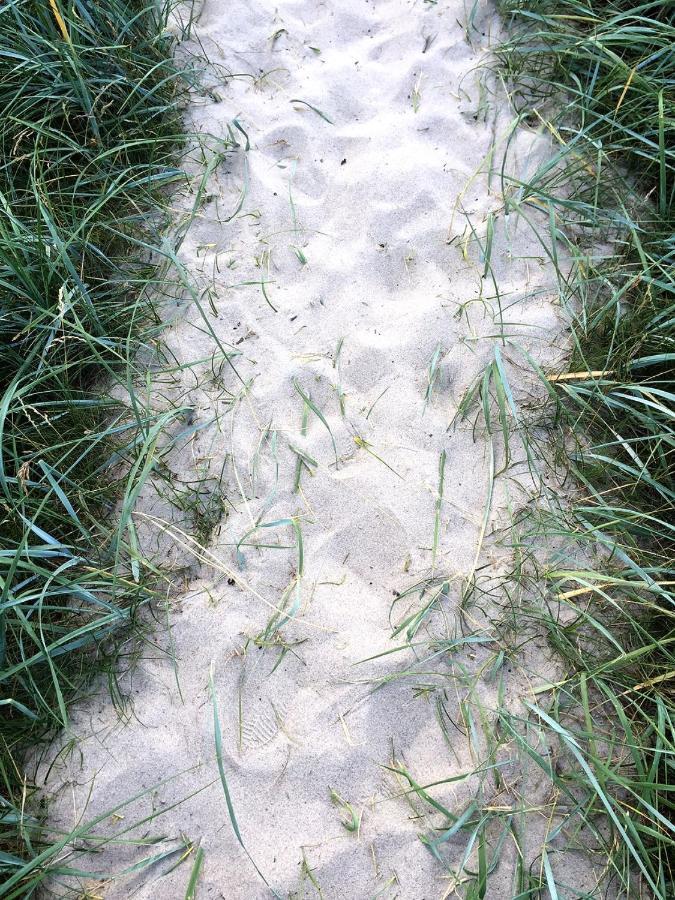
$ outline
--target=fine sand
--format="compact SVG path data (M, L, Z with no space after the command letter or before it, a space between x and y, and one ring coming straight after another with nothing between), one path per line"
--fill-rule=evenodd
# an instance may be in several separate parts
M461 892L478 866L470 831L460 830L438 845L443 865L418 838L449 822L391 768L405 769L442 806L460 816L473 798L490 816L488 854L499 853L485 896L513 897L518 854L538 874L550 810L547 784L503 735L493 758L489 742L498 702L521 716L534 686L556 675L540 640L506 657L498 617L505 603L497 578L509 569L507 522L536 489L516 448L507 474L501 438L487 438L480 416L452 423L464 393L493 358L501 330L546 366L558 364L565 340L554 287L539 244L515 219L505 230L499 181L477 173L493 142L504 135L511 114L495 83L489 96L475 69L486 59L499 27L493 10L479 3L468 43L462 0L227 0L205 0L186 50L211 64L189 110L187 126L225 138L234 118L249 137L212 173L199 214L181 248L181 259L198 283L204 310L242 380L225 364L194 365L177 385L155 386L156 400L170 391L196 429L166 456L156 498L147 489L135 519L147 556L174 565L177 585L168 602L169 639L160 607L155 641L145 644L133 676L122 676L132 704L121 721L103 685L76 709L47 782L54 822L68 829L171 777L96 830L111 834L155 812L133 835L166 838L159 848L116 845L77 864L108 876L186 839L205 852L196 897L236 899L271 897L233 833L216 763L210 671L218 703L225 770L243 842L279 897L432 899ZM184 863L176 855L110 884L88 883L93 896L183 899L195 852ZM181 365L218 353L195 305L186 302L165 340ZM361 662L402 644L392 631L440 590L448 584L413 638L419 647ZM589 889L592 875L572 853L562 858L548 851L564 883ZM514 140L514 166L548 150L546 137L523 129ZM470 223L485 246L492 213L494 225L490 261L502 291L503 321ZM203 552L180 533L195 534L222 498L224 514ZM184 515L170 509L167 479L188 501ZM525 388L508 346L500 345L514 385ZM511 810L522 839L517 852L507 814ZM498 761L504 777L475 773ZM424 582L428 594L397 595ZM437 638L455 641L453 651L440 652ZM439 467L445 455L443 498L439 500ZM459 887L451 877L467 853ZM361 826L348 831L351 809Z

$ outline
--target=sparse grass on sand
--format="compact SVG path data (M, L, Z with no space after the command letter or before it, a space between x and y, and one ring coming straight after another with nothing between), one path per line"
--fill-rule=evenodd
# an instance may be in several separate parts
M570 313L573 352L568 371L545 379L556 413L550 429L557 458L582 488L572 509L529 528L528 547L556 541L585 548L577 557L598 562L573 571L563 565L539 572L552 603L532 611L566 668L565 677L531 706L532 720L545 730L570 764L561 770L542 764L567 810L568 826L604 817L607 826L608 880L620 896L672 897L675 887L673 801L675 754L675 518L675 404L675 8L672 3L597 2L593 0L507 0L500 5L508 35L497 51L500 72L521 123L549 131L556 151L524 184L503 176L503 196L512 213L530 209L533 222L542 211L551 225L541 244L557 267L556 246L563 246L572 266L558 266L561 296ZM541 884L555 897L557 888L551 867L543 864Z
M67 705L83 693L93 672L108 671L113 698L123 638L137 628L137 610L152 594L152 574L138 562L131 508L156 459L158 434L173 412L153 414L134 391L139 350L150 360L161 324L158 310L172 280L160 236L167 223L167 188L184 177L176 164L185 145L180 112L186 84L172 57L174 38L167 26L171 3L146 0L99 0L95 3L31 0L9 0L0 7L0 439L0 823L0 897L31 896L55 863L60 874L67 874L66 838L47 832L31 799L33 788L23 766L26 752L67 723ZM117 383L128 400L122 403L108 393Z

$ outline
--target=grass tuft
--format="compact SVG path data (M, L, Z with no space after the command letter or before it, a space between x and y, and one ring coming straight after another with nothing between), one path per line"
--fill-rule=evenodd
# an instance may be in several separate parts
M582 549L579 571L557 567L541 573L547 591L547 610L532 610L566 668L565 678L542 692L530 718L557 744L571 771L551 774L556 791L572 790L582 801L569 818L591 822L603 815L608 829L608 877L618 895L670 897L675 890L674 780L675 740L675 521L673 514L675 491L675 244L675 14L671 3L653 2L637 5L619 0L507 0L500 5L509 32L496 53L520 126L549 132L554 153L522 182L508 176L502 165L502 189L507 213L523 214L532 223L542 211L550 224L550 235L540 235L560 275L561 298L570 313L572 348L570 372L548 377L545 390L557 398L553 448L580 484L580 496L563 521L558 514L540 525L536 540L544 547L562 539ZM545 867L548 892L555 896L555 873L549 862ZM560 263L558 252L562 246L570 263Z
M137 611L152 595L153 573L140 557L131 513L140 490L158 460L160 434L176 413L149 411L132 390L136 375L152 373L161 325L159 308L174 282L161 238L169 221L167 191L184 178L178 164L186 144L180 113L187 83L173 60L174 37L168 26L172 3L147 0L100 0L96 4L59 0L9 0L0 7L0 463L0 881L0 896L31 896L54 866L58 852L32 799L34 788L23 768L27 752L68 723L68 705L84 692L93 672L107 669L113 687L123 638L138 628Z

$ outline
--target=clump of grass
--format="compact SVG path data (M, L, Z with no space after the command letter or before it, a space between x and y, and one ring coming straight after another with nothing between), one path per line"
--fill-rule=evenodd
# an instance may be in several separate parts
M554 433L563 452L574 440L577 450L568 464L581 485L582 496L563 523L557 515L542 527L536 539L545 543L563 535L570 545L581 544L596 563L544 573L552 599L566 611L566 616L539 613L553 647L566 664L566 678L543 693L530 715L559 745L572 773L552 780L581 799L572 816L589 822L602 813L610 830L608 871L620 895L669 897L675 889L675 848L672 799L675 750L675 518L675 384L675 244L675 25L672 6L658 1L637 5L619 0L507 0L500 5L510 32L496 52L521 125L544 128L551 136L556 152L522 183L501 172L506 212L540 222L533 210L543 211L551 224L545 251L559 270L562 298L571 313L571 374L548 378L547 390L558 395ZM562 245L571 263L565 272L556 249Z
M137 609L152 596L152 574L139 558L132 512L140 488L154 468L161 434L174 414L149 412L133 392L138 350L152 360L161 324L158 308L172 281L160 236L167 223L167 189L184 177L177 166L184 143L180 109L186 83L172 58L174 39L167 26L172 3L146 0L100 0L95 4L11 0L0 7L0 645L0 845L0 881L14 885L0 896L29 896L55 863L47 831L30 801L33 789L23 767L26 751L68 723L67 704L82 694L93 671L108 668L112 681L119 637L137 626ZM113 398L104 385L119 382L131 396L130 407Z

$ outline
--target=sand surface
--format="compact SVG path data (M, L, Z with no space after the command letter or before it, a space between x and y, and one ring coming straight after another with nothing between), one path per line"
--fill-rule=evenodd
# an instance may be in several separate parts
M440 803L459 816L473 799L492 816L486 832L491 853L500 848L486 897L512 897L517 853L510 831L498 844L510 811L533 808L522 833L525 864L540 872L547 791L506 740L488 756L497 703L521 712L532 685L556 673L541 646L532 642L514 659L501 656L501 594L484 592L510 564L503 527L532 487L516 453L505 478L503 446L470 421L450 426L466 389L493 359L501 328L545 364L558 360L562 327L540 245L515 221L504 231L500 186L475 172L511 117L504 99L486 96L475 73L498 29L493 9L479 5L469 44L463 2L394 0L205 0L188 49L209 59L208 92L194 96L187 125L225 137L235 117L249 138L211 175L201 212L181 248L182 259L200 285L202 302L221 343L236 351L237 378L227 365L196 365L173 390L200 429L164 460L170 482L194 501L189 487L204 478L200 502L223 500L224 514L204 552L190 553L176 528L195 534L194 509L177 518L160 499L146 496L136 516L146 555L172 559L180 586L169 602L170 642L160 626L127 684L133 712L120 722L104 687L75 710L63 753L49 772L53 819L67 828L170 776L174 778L101 827L114 831L154 811L163 813L135 833L198 842L205 855L196 896L232 900L272 896L239 846L231 827L215 761L209 671L218 697L224 764L243 840L279 897L428 899L461 894L478 868L470 831L461 831L440 844L441 863L419 839L448 821L390 768L405 768ZM176 857L95 890L105 897L183 898L192 861L171 870ZM185 308L165 338L180 364L211 356L216 350L194 305ZM467 216L485 243L490 212L497 216L491 259L503 293L503 324ZM391 632L439 592L446 585L413 637L419 648L360 662L402 644ZM86 866L111 875L155 850L114 845ZM514 144L524 167L531 153L546 152L546 138L523 130ZM349 803L361 825L355 834L341 824L350 814L330 792ZM504 780L470 773L496 761L503 766ZM566 881L580 884L589 874L568 860ZM445 457L443 498L438 499L441 456Z

